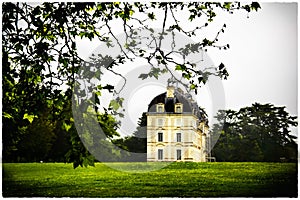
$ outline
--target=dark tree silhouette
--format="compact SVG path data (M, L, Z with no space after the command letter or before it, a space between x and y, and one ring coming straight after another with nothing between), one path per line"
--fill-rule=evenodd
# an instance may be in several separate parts
M255 103L250 107L241 108L239 111L228 110L219 112L217 117L221 124L214 124L212 131L212 137L220 135L218 141L214 147L212 153L220 161L259 161L278 162L284 160L293 161L297 161L297 145L295 141L297 137L291 134L290 128L293 126L297 126L297 116L290 116L284 107L277 107L271 104L263 104Z
M179 71L189 84L188 88L197 92L197 88L204 84L211 75L227 78L228 74L224 64L220 64L212 68L198 69L195 64L185 60L185 56L201 51L206 51L210 48L228 49L230 44L218 44L218 38L226 29L225 23L217 33L209 38L203 38L193 44L189 44L178 50L174 48L176 41L171 42L173 47L171 51L166 51L161 48L164 37L179 32L188 37L194 37L211 24L216 17L218 12L225 12L232 13L240 10L248 12L259 9L260 5L254 2L250 4L232 3L191 2L187 3L179 2L157 3L119 3L115 2L107 3L37 3L33 4L21 2L11 3L6 1L2 6L2 32L3 116L4 157L9 156L19 141L20 129L25 126L28 120L32 121L42 116L38 105L46 103L50 109L49 118L54 121L61 121L65 130L69 130L74 125L72 115L64 114L64 109L69 106L76 81L76 75L83 66L91 73L84 73L85 77L90 79L100 74L104 70L110 71L126 80L124 76L114 70L116 66L137 57L145 59L149 64L149 73L139 75L142 79L153 76L157 78L163 73L169 73L173 77L172 70ZM115 43L118 47L121 53L115 58L105 55L96 55L88 61L82 59L78 54L76 40L86 38L92 41L96 40L105 43L108 47ZM100 96L102 90L118 93L112 84L108 83L91 90L94 98ZM122 106L122 98L118 98L111 101L110 107L105 109L106 114L119 114L115 111ZM148 32L150 36L147 50L139 48L139 43L142 39L138 33L143 30ZM115 33L114 24L122 28L126 36L125 43L120 43ZM77 160L79 164L83 164L83 159L75 159L86 155L84 148L80 148L75 156L68 161ZM100 61L110 65L105 65L96 72L87 67L95 65L101 66ZM160 32L155 32L153 23L161 23ZM78 144L79 137L71 136L71 144ZM99 101L96 100L95 105L91 105L98 112ZM188 23L194 27L187 31L184 25ZM173 59L174 55L181 57L181 62ZM187 13L183 18L182 13Z

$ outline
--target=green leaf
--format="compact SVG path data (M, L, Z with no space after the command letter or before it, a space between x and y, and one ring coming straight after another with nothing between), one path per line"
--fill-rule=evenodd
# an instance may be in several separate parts
M68 132L71 127L72 127L72 124L67 124L65 121L63 124L63 128Z
M101 96L101 91L96 91L95 94L97 96Z
M251 5L251 9L257 11L258 11L259 8L261 8L259 3L257 2L252 2Z
M32 122L34 119L34 118L38 118L38 117L34 115L30 115L26 113L25 115L24 113L23 119L27 119L31 124Z
M243 6L243 8L248 12L250 12L250 6L248 5Z
M191 74L189 73L182 73L182 75L185 79L189 80L191 78Z
M226 66L222 63L221 63L218 68L220 69L218 70L221 70Z
M200 8L202 10L204 10L208 8L204 5L201 5Z
M148 74L140 74L138 78L141 78L143 80L147 78L148 76Z
M36 78L35 80L34 78L34 84L36 85L41 82L41 77L37 75Z
M195 19L195 15L190 15L189 18L190 21L194 21L192 20Z
M156 19L155 18L155 16L153 12L152 13L148 13L148 17L152 20Z
M149 28L149 30L151 33L155 33L154 32L153 28Z
M186 70L186 66L184 65L176 65L175 70L181 71L185 71Z
M196 88L196 85L195 84L191 84L190 86L190 90L191 88L192 90Z
M11 115L5 112L3 112L3 117L10 119L13 118Z
M121 108L124 100L124 98L117 97L116 100L116 101L120 104Z
M124 48L128 49L129 47L128 43L125 43L124 46Z
M116 110L114 111L118 110L121 106L117 100L111 100L109 106L110 107L114 110Z
M225 2L223 6L225 9L230 10L231 6L231 2Z

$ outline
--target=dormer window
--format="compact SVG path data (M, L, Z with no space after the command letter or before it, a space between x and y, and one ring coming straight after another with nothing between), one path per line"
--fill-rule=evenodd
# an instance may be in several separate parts
M175 113L182 113L182 104L180 103L176 103L175 106Z
M157 112L159 113L163 113L164 111L164 104L160 103L158 104L157 105Z

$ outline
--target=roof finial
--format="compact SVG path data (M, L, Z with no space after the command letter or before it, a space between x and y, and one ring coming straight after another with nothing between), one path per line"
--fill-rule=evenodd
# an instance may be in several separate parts
M173 76L170 76L172 77L167 80L168 86L174 86L176 82L177 83L177 81L175 81L175 80ZM177 85L178 87L178 84Z

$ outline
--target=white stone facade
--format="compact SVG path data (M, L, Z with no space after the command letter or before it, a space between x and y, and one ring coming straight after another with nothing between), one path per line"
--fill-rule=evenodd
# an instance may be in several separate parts
M156 106L156 112L147 112L147 162L156 161L179 161L202 162L206 162L207 153L206 146L206 137L208 133L208 127L204 121L200 122L199 118L191 112L185 112L184 107L186 105L178 103L174 104L174 112L165 112L163 103L158 103Z

